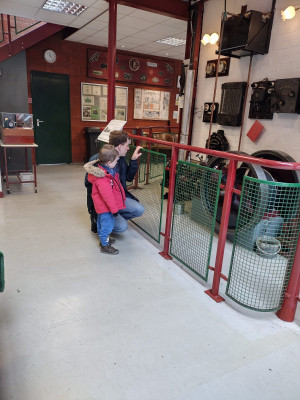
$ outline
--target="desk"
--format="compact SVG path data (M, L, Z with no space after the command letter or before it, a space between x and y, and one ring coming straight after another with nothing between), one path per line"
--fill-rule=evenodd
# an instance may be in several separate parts
M35 149L39 146L35 143L27 144L4 144L0 139L0 147L3 148L4 156L4 162L3 166L4 170L3 176L4 174L6 181L6 188L8 195L10 192L9 185L14 184L21 183L34 183L35 194L37 191L37 187L36 164L36 158ZM25 150L26 170L22 171L8 171L7 162L7 151L6 153L7 148L22 148ZM21 181L19 174L21 172L28 172L28 165L27 150L31 148L32 162L34 180L28 181ZM9 180L9 172L13 172L19 179L13 181Z

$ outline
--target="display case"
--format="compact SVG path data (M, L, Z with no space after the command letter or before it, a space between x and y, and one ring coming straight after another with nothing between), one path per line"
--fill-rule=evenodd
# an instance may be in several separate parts
M17 127L28 128L33 129L33 116L32 114L20 113L16 113L16 118L15 127Z
M32 114L22 113L16 113L0 112L0 133L1 139L4 144L29 144L34 142L33 119Z
M16 114L14 113L0 112L0 127L3 128L15 128L16 116Z

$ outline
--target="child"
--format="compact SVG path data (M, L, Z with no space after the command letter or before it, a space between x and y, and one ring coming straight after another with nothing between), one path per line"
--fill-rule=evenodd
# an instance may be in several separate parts
M97 222L97 228L100 239L101 252L106 254L115 255L119 253L119 250L111 246L115 241L114 239L110 239L109 235L112 231L114 227L114 216L116 216L119 210L125 208L125 193L115 169L117 163L119 158L119 154L113 145L105 144L101 149L99 153L99 160L89 162L84 165L84 167L88 174L88 180L93 184L92 191L92 197L96 211L98 215Z

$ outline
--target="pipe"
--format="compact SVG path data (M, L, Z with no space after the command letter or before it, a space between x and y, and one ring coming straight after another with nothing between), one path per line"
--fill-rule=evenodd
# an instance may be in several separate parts
M244 99L242 114L240 132L238 148L238 151L240 151L241 145L243 128L244 124L244 119L248 92L250 79L252 63L253 58L253 54L251 54L250 57L250 61L249 65L247 82Z

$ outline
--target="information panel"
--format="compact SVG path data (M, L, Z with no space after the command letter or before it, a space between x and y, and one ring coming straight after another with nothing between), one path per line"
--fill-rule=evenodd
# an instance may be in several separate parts
M168 120L169 116L170 92L160 91L147 90L143 89L134 89L134 119L145 119L164 120Z
M81 119L84 121L98 121L107 122L107 85L105 84L81 83L81 100L82 110ZM128 97L128 88L121 86L116 86L115 91L115 119L127 121Z

